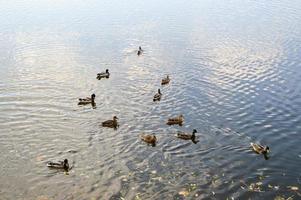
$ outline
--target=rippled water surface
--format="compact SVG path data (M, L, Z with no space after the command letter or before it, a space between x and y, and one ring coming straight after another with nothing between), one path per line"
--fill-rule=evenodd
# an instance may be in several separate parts
M12 0L0 2L0 199L79 199L250 199L273 199L277 197L301 199L301 146L301 2L297 0L286 1L236 0L168 0L164 1L82 0ZM48 169L45 164L51 160L55 161L68 158L73 167L69 173ZM249 142L257 142L271 146L270 158L266 160L250 150ZM197 128L198 143L180 140L174 136L177 131L190 132ZM155 147L149 146L139 140L141 132L157 134L158 143ZM96 108L77 105L77 98L87 96L96 93ZM115 115L119 117L120 127L116 130L101 127L101 122ZM186 118L182 127L165 125L167 118L181 114ZM112 74L109 79L96 80L96 74L109 68ZM163 91L162 101L154 103L151 99L159 87ZM161 87L160 81L168 73L172 79L169 85ZM145 50L142 56L136 56L138 45Z

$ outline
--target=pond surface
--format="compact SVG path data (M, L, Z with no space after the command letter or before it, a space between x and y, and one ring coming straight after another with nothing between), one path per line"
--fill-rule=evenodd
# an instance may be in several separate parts
M152 0L141 1L131 0L75 1L59 0L0 1L0 199L79 199L232 199L273 199L277 197L301 199L301 145L301 2L297 0L286 1L236 0L168 0L164 1ZM68 158L73 167L69 173L47 169L46 162ZM257 142L269 146L271 150L268 161L251 151L249 142ZM197 128L198 143L180 140L174 136L177 131L190 132ZM149 146L139 140L141 132L157 134L158 142L156 147ZM96 108L77 105L78 98L87 96L96 93ZM116 130L101 127L101 121L111 119L114 115L118 116L120 127ZM183 113L185 120L183 126L166 126L166 119ZM110 79L96 80L96 74L108 68L111 73ZM160 87L163 94L161 102L153 102L152 98ZM167 73L172 79L169 85L161 87L160 82ZM145 50L141 56L136 56L139 45Z

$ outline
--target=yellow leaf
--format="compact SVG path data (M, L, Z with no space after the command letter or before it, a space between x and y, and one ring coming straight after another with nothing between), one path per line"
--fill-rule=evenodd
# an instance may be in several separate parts
M189 194L189 192L185 190L181 191L177 194L187 197L186 196L190 195Z

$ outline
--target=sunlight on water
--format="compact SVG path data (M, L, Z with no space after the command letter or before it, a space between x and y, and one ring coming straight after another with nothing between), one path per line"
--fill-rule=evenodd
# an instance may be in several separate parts
M301 93L300 54L301 18L299 1L225 1L218 0L190 1L101 1L37 0L23 1L0 2L0 152L0 199L218 199L251 199L300 198L300 173ZM72 168L68 173L46 168L47 161L57 161L67 157ZM268 158L252 153L250 142L259 142L272 148ZM190 133L196 128L197 144L174 137L179 130ZM159 142L154 148L139 140L140 133L155 134ZM113 117L118 115L120 127L116 130L103 127L100 123ZM78 105L78 98L90 97L93 92L95 96L96 107ZM167 119L184 114L184 126L166 126ZM96 80L96 74L109 69L111 78ZM160 102L153 102L153 97L160 87L162 94ZM161 86L161 81L168 74L171 78L170 84ZM140 45L144 51L141 56L136 56Z

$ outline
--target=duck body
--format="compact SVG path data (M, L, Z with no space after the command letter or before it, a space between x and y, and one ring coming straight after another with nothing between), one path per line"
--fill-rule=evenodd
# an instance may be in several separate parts
M157 140L156 136L154 134L152 135L147 134L143 134L141 135L140 136L141 140L145 142L154 146L156 144Z
M169 83L170 81L170 79L168 75L167 76L167 77L162 79L161 84L161 85L165 85Z
M256 152L258 154L264 154L264 155L268 153L269 151L269 147L267 146L263 146L259 144L254 143L250 143L251 146L254 152Z
M153 98L153 101L160 101L161 99L162 94L161 93L160 89L158 89L158 93L155 94Z
M113 118L113 120L109 120L102 122L102 126L105 127L111 128L115 128L115 129L119 126L117 120L118 119L115 115Z
M65 161L52 162L48 162L47 165L47 167L55 169L60 169L69 170L69 164L67 159L63 160Z
M139 51L138 49L137 55L140 56L141 55L143 51L140 45L139 47Z
M193 134L183 133L180 132L178 133L177 134L176 136L181 139L186 140L191 140L195 141L196 138L195 133L198 132L194 129L192 133Z
M105 72L102 72L97 74L97 79L100 80L103 78L109 78L110 74L108 69L107 68Z
M169 125L176 125L177 124L181 126L183 123L184 119L183 115L180 115L180 116L173 118L169 118L166 124Z
M81 98L79 98L79 99L78 105L84 105L91 104L95 104L95 96L96 98L95 94L92 94L91 97Z

